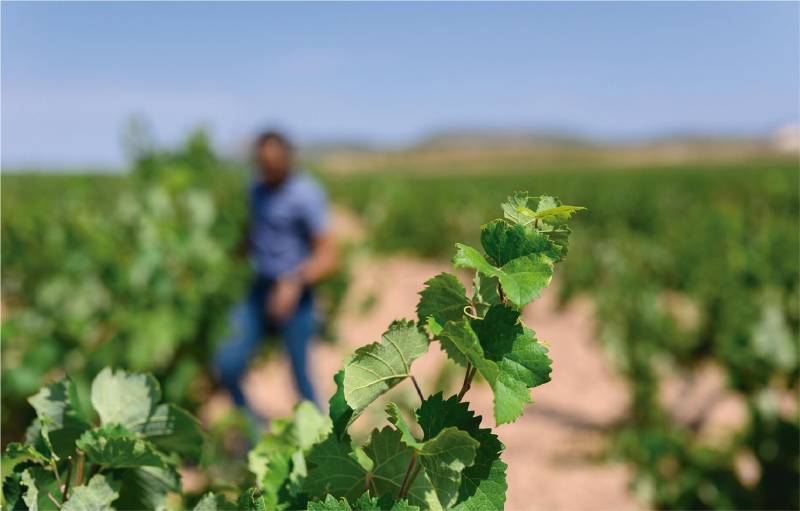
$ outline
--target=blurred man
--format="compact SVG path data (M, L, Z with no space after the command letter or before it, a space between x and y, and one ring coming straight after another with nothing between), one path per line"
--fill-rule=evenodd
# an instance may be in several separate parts
M294 168L292 144L281 133L271 131L261 134L255 142L254 149L257 176L249 191L249 223L246 236L247 247L256 276L244 301L234 310L231 335L215 356L215 364L236 405L250 410L239 384L249 361L253 357L266 333L276 332L283 338L290 358L295 382L299 392L304 399L315 401L313 387L308 374L308 348L315 329L312 286L335 269L337 257L335 245L330 233L325 192L311 176Z

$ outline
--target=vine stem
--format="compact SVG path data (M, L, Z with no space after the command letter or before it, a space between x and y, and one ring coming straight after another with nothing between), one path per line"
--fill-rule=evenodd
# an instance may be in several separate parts
M67 498L68 492L69 492L72 475L73 463L73 457L68 455L67 462L68 462L64 485L61 498L61 504L63 505Z
M402 495L399 495L399 498L404 498L407 494L411 486L415 480L422 468L422 464L418 464L414 470L414 471L407 483Z
M85 462L85 454L80 450L77 451L78 459L76 471L76 480L75 485L80 486L83 481Z
M57 507L55 508L61 509L61 505L58 501L52 494L53 493L48 492L47 495L48 499Z
M399 498L403 498L407 490L406 485L408 482L409 477L413 468L415 464L417 454L415 449L412 453L412 456L405 473L398 495Z
M60 476L57 465L54 459L51 456L50 460L50 464L54 472L55 477L58 489L61 493L62 497L64 496L64 487L62 482Z
M419 385L416 379L413 375L410 375L411 380L413 383L417 393L421 401L425 401L423 394Z
M464 379L462 386L457 396L458 401L461 401L463 397L470 388L471 386L471 382L475 374L476 368L473 368L472 364L468 362Z

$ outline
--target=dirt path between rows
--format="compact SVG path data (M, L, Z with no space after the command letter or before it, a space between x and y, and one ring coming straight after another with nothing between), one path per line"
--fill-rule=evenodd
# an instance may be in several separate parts
M506 508L510 510L558 509L585 510L616 510L641 508L626 488L631 474L624 466L595 460L604 445L603 429L617 418L625 407L626 393L622 383L613 373L593 337L592 311L588 301L577 300L562 309L556 308L554 285L523 313L525 322L537 332L537 337L548 342L553 363L552 382L533 390L534 402L516 423L499 427L497 431L506 448L503 457L508 464L508 492ZM336 324L339 341L335 344L318 343L313 347L312 360L317 392L324 401L334 391L332 377L341 366L342 360L357 347L376 340L395 318L414 318L414 311L423 282L438 272L452 270L447 264L402 257L379 259L362 256L356 263L357 270ZM285 357L280 354L260 367L253 368L246 377L245 390L254 407L269 417L288 416L297 398ZM438 379L445 382L451 393L457 391L463 371L447 363L450 369L442 373L445 358L435 343L429 354L415 362L413 371L426 393L433 391ZM484 417L484 425L492 426L492 393L484 383L478 383L467 395L472 407ZM364 431L375 425L386 425L382 405L376 404L355 424L356 430ZM411 386L404 383L386 395L384 401L392 400L414 405L418 400ZM213 399L218 402L227 398L219 395Z

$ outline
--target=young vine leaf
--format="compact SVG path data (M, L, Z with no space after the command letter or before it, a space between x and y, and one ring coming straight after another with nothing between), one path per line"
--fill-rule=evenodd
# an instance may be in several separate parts
M465 295L466 291L463 285L456 276L449 273L441 273L425 282L425 288L420 293L420 298L416 311L421 324L427 324L432 335L436 338L445 324L449 321L457 321L463 317L465 308L469 306L470 302Z
M346 401L344 395L344 370L340 370L334 376L334 381L336 385L336 390L329 401L329 415L333 425L333 433L337 439L343 439L347 434L347 428L352 421L356 416L354 411Z
M354 502L353 506L344 498L337 499L331 495L327 495L325 499L316 501L309 502L308 511L419 511L419 507L411 505L404 498L396 501L386 497L378 498L370 496L366 491Z
M381 341L359 348L345 363L343 384L345 400L356 416L378 397L410 375L411 362L428 351L428 337L417 329L412 321L396 321L383 335Z
M61 508L62 511L106 511L112 508L111 504L118 498L119 494L118 492L119 484L114 482L111 478L100 474L93 476L87 485L83 485L75 488L69 499Z
M162 454L158 452L154 446L123 426L116 424L102 426L98 429L86 431L76 442L76 446L85 453L88 461L102 466L120 468L147 466L166 468L168 464Z
M527 229L521 225L510 224L507 220L497 219L481 227L481 244L487 254L497 265L502 266L518 258L535 254L545 256L549 259L554 261L559 258L561 250L559 246L555 244L545 235L533 229Z
M130 427L136 426L141 421L149 416L161 397L159 384L151 375L130 373L120 370L115 372L110 368L105 368L100 372L92 383L91 392L91 401L101 420L101 424L118 424Z
M546 235L560 250L560 256L554 261L559 262L568 254L568 240L571 230L566 224L573 214L586 208L578 206L564 206L557 198L548 196L531 197L525 192L516 192L501 205L505 218L512 222Z
M402 416L398 406L394 403L388 403L386 409L390 420L401 434L401 438L404 444L416 451L416 458L433 484L443 508L447 509L456 501L460 484L462 471L473 464L479 443L466 432L454 427L445 428L434 437L423 441L417 440L412 434L408 425Z
M471 321L472 327L484 349L484 356L498 365L499 373L492 387L495 394L495 416L498 424L513 422L522 414L524 405L531 402L529 389L549 382L552 362L548 356L546 347L537 340L533 331L521 325L519 321L519 312L503 305L495 305L490 308L482 321ZM479 371L486 364L476 365Z
M316 444L326 438L331 431L331 421L317 410L316 406L306 400L296 406L292 417L288 419L279 419L271 422L270 432L264 435L254 449L248 454L248 466L256 478L256 483L264 503L272 509L286 509L292 505L301 503L301 481L306 475L305 454Z
M454 267L473 269L488 277L494 277L498 279L501 285L505 296L515 307L520 308L539 296L542 290L549 284L553 271L553 261L545 255L535 253L515 258L498 267L491 263L475 249L469 246L457 243L457 251L453 259Z
M324 496L328 494L354 502L365 490L376 496L390 495L393 500L398 498L406 480L405 475L415 450L407 446L401 440L401 433L393 428L386 427L379 430L373 430L369 444L362 449L354 449L349 439L339 440L332 434L324 441L313 447L306 460L309 467L304 488L310 496ZM437 511L442 509L433 485L423 470L410 484L404 495L408 502L423 509Z
M442 273L425 282L426 286L420 294L420 299L417 306L417 312L420 324L426 325L433 338L439 341L449 358L462 366L466 366L468 361L463 352L451 344L448 337L441 334L445 325L451 322L460 321L465 315L465 308L469 306L469 301L465 295L466 291L463 285L454 275L447 273Z
M507 488L505 476L507 465L499 458L504 446L489 428L480 428L482 418L470 410L467 403L460 402L456 396L444 399L441 392L427 398L416 412L418 422L423 432L423 439L433 438L446 428L453 427L466 432L479 443L474 463L463 471L457 500L452 508L461 511L476 511L503 510Z

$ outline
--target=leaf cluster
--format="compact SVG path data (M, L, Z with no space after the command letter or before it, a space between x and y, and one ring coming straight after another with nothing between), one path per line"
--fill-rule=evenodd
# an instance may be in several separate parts
M82 510L89 509L152 509L163 507L167 492L180 491L180 479L177 469L183 460L198 460L204 436L197 420L184 410L172 404L161 403L161 389L153 376L106 368L97 375L92 384L90 409L81 403L74 382L66 378L45 387L28 400L38 416L27 431L25 442L8 444L3 456L3 508Z

